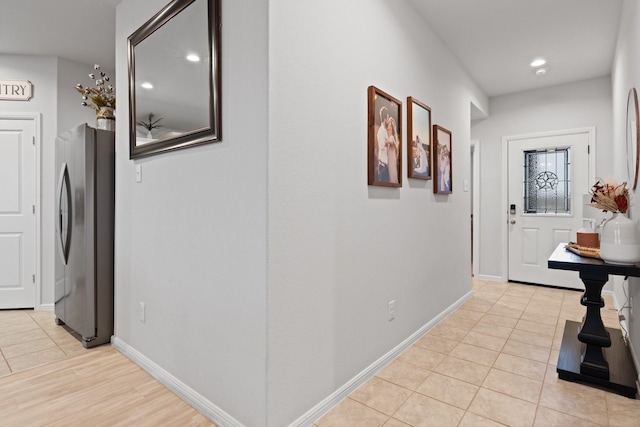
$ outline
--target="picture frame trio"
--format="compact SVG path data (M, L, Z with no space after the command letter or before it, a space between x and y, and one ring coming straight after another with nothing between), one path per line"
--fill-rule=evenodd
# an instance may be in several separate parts
M374 86L369 86L368 91L368 184L373 186L402 187L402 164L406 165L408 178L427 180L433 180L434 192L438 194L452 194L452 169L451 164L452 132L439 125L432 125L431 108L413 97L407 97L407 148L406 159L403 163L402 150L402 102Z

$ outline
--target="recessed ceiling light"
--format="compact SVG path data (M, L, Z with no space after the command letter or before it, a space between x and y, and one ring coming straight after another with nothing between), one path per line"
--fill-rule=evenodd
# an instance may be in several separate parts
M545 64L546 64L546 60L541 58L538 58L531 62L530 66L533 67L539 67Z
M547 70L546 68L540 68L535 71L536 76L537 75L540 76L546 74Z
M147 82L143 82L141 85L142 88L148 89L152 89L153 87L153 85L151 83Z
M186 56L186 58L187 60L193 62L198 62L200 61L200 57L198 55L194 54L190 54Z

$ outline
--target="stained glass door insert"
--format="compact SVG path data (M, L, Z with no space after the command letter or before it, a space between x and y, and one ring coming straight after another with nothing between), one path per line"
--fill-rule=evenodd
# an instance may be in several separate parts
M570 161L570 148L554 148L556 149L524 151L524 180L523 184L524 190L524 213L531 214L571 214Z

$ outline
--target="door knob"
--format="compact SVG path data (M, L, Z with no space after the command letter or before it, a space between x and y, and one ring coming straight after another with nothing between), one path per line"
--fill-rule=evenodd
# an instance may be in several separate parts
M509 224L515 224L516 222L516 220L515 219L511 219L509 222L511 223Z

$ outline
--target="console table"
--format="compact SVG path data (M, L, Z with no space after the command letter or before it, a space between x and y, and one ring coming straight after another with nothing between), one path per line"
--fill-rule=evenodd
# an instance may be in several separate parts
M640 265L618 265L610 264L598 259L581 257L565 249L565 244L561 243L548 260L548 268L577 271L585 286L585 291L580 300L581 304L586 307L586 313L581 323L567 320L565 326L557 367L559 379L594 384L631 398L635 398L637 374L630 353L619 329L605 328L599 310L605 305L601 295L602 288L608 280L609 275L614 275L640 277Z

